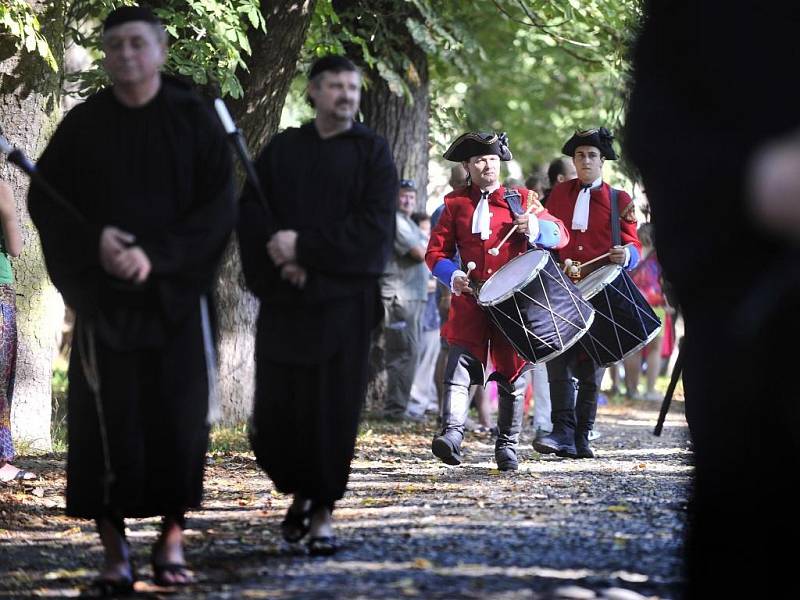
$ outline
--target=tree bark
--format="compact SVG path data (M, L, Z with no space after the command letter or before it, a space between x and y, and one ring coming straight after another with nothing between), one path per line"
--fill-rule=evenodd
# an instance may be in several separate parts
M261 2L261 9L266 21L267 33L251 32L248 38L253 52L247 60L249 70L238 74L245 94L241 99L228 101L232 113L245 136L254 158L276 132L287 93L296 70L296 65L317 0L278 0L271 2ZM225 253L217 284L215 297L218 310L221 403L224 423L237 423L247 418L251 410L254 393L254 372L255 332L258 302L245 288L237 246L234 240Z
M367 71L371 85L362 93L361 107L365 124L388 140L400 177L415 180L417 187L417 210L424 210L427 202L426 188L428 179L429 141L429 124L430 108L427 58L424 52L414 43L404 26L397 34L404 33L406 46L404 51L411 61L411 66L407 69L405 78L411 92L411 97L396 95L376 71Z
M51 446L50 423L52 395L52 362L63 319L63 302L48 278L37 233L30 220L25 201L29 184L27 176L4 161L0 165L0 177L10 183L14 191L25 246L21 255L13 261L17 295L18 354L12 411L12 430L16 441L25 440L36 448L49 450ZM52 71L39 56L16 48L16 41L8 35L0 34L0 123L7 140L34 160L42 150L60 119L61 67L58 73ZM64 0L30 2L38 16L44 34L59 65L63 65L64 31Z
M422 19L411 3L399 3L388 0L362 0L355 2L335 0L334 4L345 27L366 37L373 57L385 57L391 53L401 64L391 64L392 69L402 77L411 94L405 95L395 92L376 69L369 69L357 47L348 47L348 54L362 68L367 86L362 92L361 111L366 125L388 140L400 178L414 179L417 187L417 210L425 210L427 199L426 189L428 180L430 102L428 61L425 51L417 45L406 26L407 18ZM366 404L368 410L379 411L383 408L387 387L384 351L384 337L379 329L374 336L369 359L370 372ZM368 32L391 27L390 39L372 39Z

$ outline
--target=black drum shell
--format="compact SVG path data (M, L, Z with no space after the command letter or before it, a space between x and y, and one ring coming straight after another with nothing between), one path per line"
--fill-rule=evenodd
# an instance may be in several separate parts
M661 322L625 269L618 267L618 274L598 291L587 298L594 308L596 312L594 321L587 335L580 340L583 349L601 366L611 366L648 344L658 333L661 327Z
M521 357L532 363L542 363L557 356L577 342L588 330L593 318L593 307L583 299L576 285L563 274L549 252L542 250L533 250L530 252L547 253L547 260L535 278L517 288L506 298L494 303L481 303L482 307L489 312L491 318ZM501 268L493 277L501 275Z

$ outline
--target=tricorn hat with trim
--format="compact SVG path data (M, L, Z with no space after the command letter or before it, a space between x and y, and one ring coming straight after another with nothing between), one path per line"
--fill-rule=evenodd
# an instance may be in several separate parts
M468 132L458 137L445 152L443 156L446 160L457 162L465 161L474 156L497 154L502 161L509 161L513 157L508 145L508 139L506 133L482 132Z
M609 130L603 127L580 131L576 131L573 135L564 145L562 149L562 153L573 158L577 148L580 146L593 146L599 149L600 153L605 159L614 160L618 158L615 152L612 144L614 137Z

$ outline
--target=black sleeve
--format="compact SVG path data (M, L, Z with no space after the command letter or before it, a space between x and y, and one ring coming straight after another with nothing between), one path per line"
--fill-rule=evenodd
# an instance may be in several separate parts
M298 263L311 270L340 275L380 275L383 271L393 242L398 185L397 171L387 143L383 138L376 136L366 174L366 185L362 197L353 200L352 209L343 220L299 232L297 246Z
M248 181L244 188L240 202L237 235L243 272L248 289L261 298L270 286L279 281L279 271L267 255L266 246L271 232L275 231L275 224L268 216L255 189ZM270 187L270 179L269 158L276 138L272 139L256 160L255 169L262 189L266 195Z
M95 307L97 282L102 272L99 262L99 239L102 228L84 217L85 208L78 203L82 199L80 181L80 154L78 142L87 135L81 124L84 107L78 106L66 116L52 137L37 164L38 176L46 182L46 187L33 179L28 195L28 207L31 218L39 233L47 269L51 279L68 304L76 310L84 312Z
M176 275L184 282L207 282L224 248L235 224L236 214L231 153L223 132L203 106L198 105L195 121L197 126L196 152L193 158L194 186L194 198L180 218L162 233L154 237L139 240L139 244L146 253L152 264L152 275L157 278L163 276L169 278Z

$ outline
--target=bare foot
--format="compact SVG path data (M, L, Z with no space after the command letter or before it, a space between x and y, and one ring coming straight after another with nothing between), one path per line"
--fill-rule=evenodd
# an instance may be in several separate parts
M115 582L132 581L133 575L130 560L130 549L124 534L119 531L108 518L97 519L97 529L104 548L104 566L99 575L98 581Z
M165 518L161 536L154 545L151 556L151 563L154 573L154 581L157 585L166 587L187 585L195 582L194 574L186 564L183 551L182 536L182 527L173 520Z
M37 476L33 473L24 469L20 469L9 463L5 463L0 469L0 482L7 482L15 480L29 480L36 479Z

